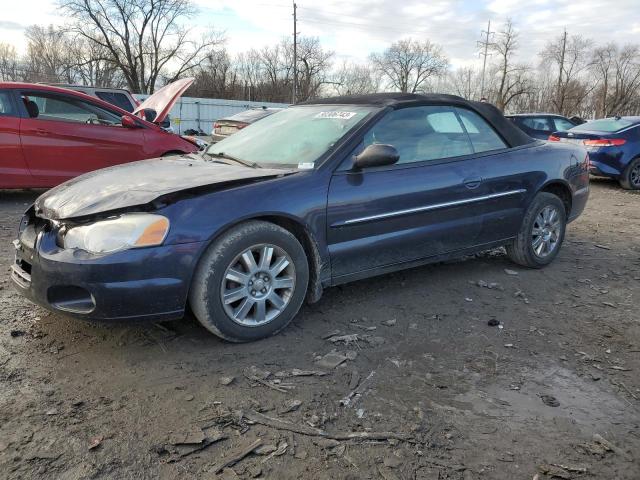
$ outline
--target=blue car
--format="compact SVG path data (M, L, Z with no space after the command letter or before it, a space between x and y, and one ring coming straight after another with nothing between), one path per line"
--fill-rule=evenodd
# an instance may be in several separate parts
M581 145L544 143L531 139L505 119L495 107L447 95L414 95L397 93L335 98L295 106L270 116L209 147L204 153L137 162L89 173L61 185L40 196L21 220L12 277L18 290L33 301L52 310L91 320L170 319L182 317L188 306L206 329L230 341L239 342L255 340L279 332L293 319L304 301L318 302L324 288L409 267L459 257L503 245L514 263L538 269L553 261L561 248L567 223L581 215L589 194L587 153Z
M636 190L640 189L640 116L616 117L591 121L573 128L565 132L556 132L551 139L560 142L570 142L584 145L589 153L591 167L590 170L593 175L613 178L617 180L623 188Z

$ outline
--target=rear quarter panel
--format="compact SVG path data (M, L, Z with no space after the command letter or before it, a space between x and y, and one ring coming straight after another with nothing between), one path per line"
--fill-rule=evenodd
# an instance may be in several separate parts
M545 142L537 142L532 144L496 153L490 153L473 160L477 176L483 178L482 194L488 195L503 191L524 190L524 194L485 202L484 206L485 210L479 244L483 244L513 238L519 230L526 211L538 192L553 184L560 184L573 195L588 186L587 159L586 151L580 147L566 144L561 145Z
M534 195L539 191L552 184L563 184L571 191L572 205L569 217L570 222L579 216L585 208L589 193L589 159L586 149L578 145L563 143L548 143L539 147L539 161L545 165L545 171L544 182L538 185L532 193Z

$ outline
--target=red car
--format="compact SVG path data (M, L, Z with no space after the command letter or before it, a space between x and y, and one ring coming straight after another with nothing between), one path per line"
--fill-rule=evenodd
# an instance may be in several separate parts
M175 82L159 90L140 105L132 114L111 104L85 94L61 88L39 84L0 82L0 188L28 188L51 187L83 173L114 165L172 154L196 152L199 147L177 135L165 131L157 124L162 122L175 102L194 79L183 79ZM138 113L147 118L155 116L153 123L139 118Z

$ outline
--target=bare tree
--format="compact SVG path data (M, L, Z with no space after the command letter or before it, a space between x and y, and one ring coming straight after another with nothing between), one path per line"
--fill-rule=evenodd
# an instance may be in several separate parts
M612 89L608 93L607 108L603 115L610 115L614 114L619 115L632 113L634 109L630 108L635 102L636 112L640 99L640 47L637 45L627 45L618 51L614 63L615 73Z
M558 75L555 98L553 102L554 110L560 114L568 115L577 110L586 97L596 85L586 86L581 77L590 64L589 52L593 43L579 35L568 36L566 31L554 40L549 42L540 54L543 62L557 69Z
M476 71L473 67L462 67L449 74L447 81L450 87L448 90L457 95L469 100L479 100L480 98L481 72Z
M219 56L212 56L196 70L196 91L214 92L227 98L231 98L280 102L290 102L293 83L293 47L291 39L286 38L276 44L265 46L260 49L254 49L241 53L233 60L225 53ZM318 39L314 37L299 37L298 42L298 100L305 100L319 96L323 86L327 84L331 65L332 52L323 49Z
M414 93L424 90L430 78L444 75L448 68L448 60L440 46L427 40L421 41L406 39L394 43L382 53L374 53L370 55L370 60L376 70L380 72L389 82L391 87L402 92Z
M102 87L110 87L117 88L126 86L126 82L122 73L115 64L111 61L109 53L105 48L99 45L82 38L78 38L75 42L70 42L69 53L70 68L74 83L80 83L86 85L92 85Z
M210 54L206 60L194 74L196 79L192 88L193 96L203 97L226 98L234 98L238 95L239 79L237 66L234 65L231 58L226 50L218 50Z
M91 42L105 49L109 54L111 62L120 69L130 89L139 93L153 93L157 82L163 74L170 80L189 74L205 61L211 50L220 45L222 38L218 33L212 32L205 37L197 41L192 38L192 31L183 24L197 12L189 0L58 0L64 11L72 17L74 31Z
M335 53L323 49L317 37L300 37L298 41L297 50L297 60L298 78L297 99L302 101L311 99L318 96L321 88L327 81L327 75L331 65L331 59ZM288 57L293 58L293 49L292 42L287 41L286 45L287 49Z
M364 65L343 61L341 65L332 73L330 82L328 82L329 87L326 91L330 94L341 95L357 95L378 92L380 85L380 79L369 65Z
M290 97L291 87L293 80L293 54L292 49L288 49L288 41L283 41L275 46L266 46L259 52L261 79L261 89L265 91L271 101L281 101L285 99L281 96L286 92L286 98Z
M489 47L492 52L496 54L498 62L494 69L498 79L494 94L496 107L503 111L507 109L510 103L519 96L526 94L529 90L529 84L527 74L528 70L527 66L515 63L514 56L518 47L518 33L515 29L512 21L509 18L497 34L495 41L491 43Z
M47 27L33 25L27 28L25 35L28 41L25 65L26 71L24 75L24 80L36 82L38 81L72 83L72 62L68 46L71 42L64 31L51 25Z
M613 42L606 45L595 49L592 58L590 68L596 78L600 83L596 96L600 97L597 101L597 113L602 116L605 116L607 112L607 100L611 78L614 74L615 64L615 60L618 48Z
M242 87L241 99L251 100L258 98L262 99L262 93L258 88L262 78L260 53L254 49L247 52L243 52L237 55L236 60L237 67Z
M0 80L7 81L18 81L20 78L18 68L18 56L14 46L6 43L0 42Z

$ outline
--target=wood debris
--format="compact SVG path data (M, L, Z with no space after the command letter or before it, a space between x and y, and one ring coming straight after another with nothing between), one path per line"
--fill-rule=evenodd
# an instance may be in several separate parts
M226 468L234 465L238 462L243 459L250 454L255 450L262 445L262 441L259 437L257 440L248 445L241 446L229 452L226 456L220 463L213 467L212 471L217 474Z
M308 436L322 437L341 441L350 440L386 440L393 439L403 441L412 441L412 437L408 435L395 432L371 432L367 431L355 432L343 432L331 433L322 429L299 424L295 424L281 419L270 417L255 411L242 411L241 416L252 422L280 430L290 431L296 433Z

